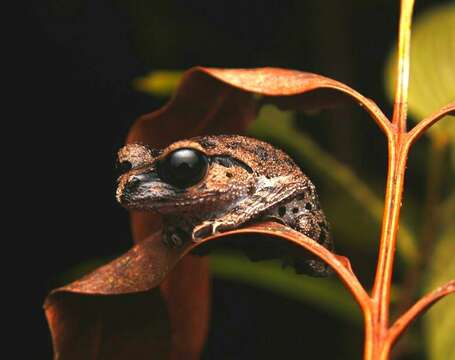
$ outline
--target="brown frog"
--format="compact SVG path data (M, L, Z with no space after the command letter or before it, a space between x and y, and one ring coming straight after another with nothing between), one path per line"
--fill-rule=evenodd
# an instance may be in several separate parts
M306 235L331 250L333 246L328 229L328 223L320 206L314 185L287 154L266 143L252 138L234 135L220 135L199 137L175 142L163 150L152 149L141 144L129 144L118 151L118 160L122 174L118 179L117 198L118 202L128 209L158 212L163 215L164 226L163 240L168 246L175 247L181 246L187 241L197 241L212 234L236 228L248 222L266 219L274 219ZM287 251L284 257L291 260L297 272L318 276L326 276L330 271L324 262L311 256L295 256L291 251Z

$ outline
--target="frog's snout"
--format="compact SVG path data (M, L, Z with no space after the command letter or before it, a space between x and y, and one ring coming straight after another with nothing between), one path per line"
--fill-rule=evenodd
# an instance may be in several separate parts
M130 198L135 196L140 190L141 185L149 183L153 183L154 180L156 180L156 175L149 173L143 173L141 174L135 174L130 176L123 185L124 186L120 185L121 189L119 190L120 199L125 198Z
M145 182L144 175L140 174L138 175L134 175L130 177L124 187L124 194L127 196L132 194L130 193L132 193L137 190L141 183Z

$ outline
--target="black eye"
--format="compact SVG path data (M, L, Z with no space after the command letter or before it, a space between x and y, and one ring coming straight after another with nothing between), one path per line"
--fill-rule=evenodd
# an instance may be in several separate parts
M131 170L132 168L133 167L131 162L124 160L126 161L118 162L117 160L116 165L116 172L118 176L120 176Z
M196 184L205 176L208 166L208 161L205 155L194 149L184 148L176 150L165 157L158 165L158 173L162 180L178 188L186 188Z

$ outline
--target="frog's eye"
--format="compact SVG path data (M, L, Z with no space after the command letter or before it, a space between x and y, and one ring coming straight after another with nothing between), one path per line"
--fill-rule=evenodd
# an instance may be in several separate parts
M159 175L162 180L178 188L186 188L196 184L204 178L208 168L208 159L202 152L189 148L183 148L173 151L157 164L158 172Z

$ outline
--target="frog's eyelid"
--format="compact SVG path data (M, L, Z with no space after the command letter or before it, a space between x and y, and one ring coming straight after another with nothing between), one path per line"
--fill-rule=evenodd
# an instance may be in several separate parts
M217 155L219 156L212 156L209 158L210 162L214 162L229 168L234 166L238 166L244 169L249 173L253 173L253 169L245 163L237 159L230 156L221 156Z
M161 149L154 148L150 146L146 146L150 153L152 157L155 157L153 158L160 156L163 152L163 150Z

